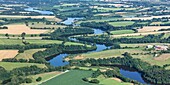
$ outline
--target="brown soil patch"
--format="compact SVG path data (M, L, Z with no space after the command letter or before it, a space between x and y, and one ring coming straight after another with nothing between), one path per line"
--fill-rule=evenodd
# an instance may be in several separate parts
M3 59L9 58L13 58L18 54L18 50L0 50L0 61Z
M76 60L80 60L85 58L81 55L79 55L73 58Z
M163 54L158 57L155 57L154 60L163 61L168 60L170 57L170 53L168 54Z
M166 29L170 28L170 26L147 26L145 27L141 28L143 29L138 29L138 32L152 32L157 31L161 29Z
M114 80L119 81L117 82L122 82L122 80L118 78L114 78L116 77L112 78Z
M50 30L43 30L43 29L41 30L37 29L39 30L35 29L31 29L25 25L4 25L8 27L8 29L4 29L0 30L0 34L7 34L5 33L12 34L22 34L24 32L27 34L39 34L44 33Z

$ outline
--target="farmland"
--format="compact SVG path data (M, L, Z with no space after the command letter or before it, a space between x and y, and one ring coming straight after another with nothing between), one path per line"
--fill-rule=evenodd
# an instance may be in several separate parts
M110 22L108 23L116 27L124 26L128 26L134 24L134 22L128 21L123 21L119 22Z
M92 72L90 71L85 71L77 70L73 70L71 71L70 71L64 74L58 76L48 81L41 84L42 85L50 85L55 84L59 85L60 84L65 85L69 85L70 83L76 85L80 85L78 84L85 85L94 85L92 84L87 83L82 80L81 79L85 77L90 77L90 76ZM67 82L64 81L67 80ZM59 82L54 82L57 81Z
M7 34L5 33L12 34L16 34L14 35L18 34L18 35L23 33L24 32L27 34L38 34L47 32L49 30L41 30L31 29L25 25L4 25L8 27L8 29L6 29L0 30L0 34ZM16 31L17 30L19 31Z
M13 58L18 54L18 50L0 50L0 61L3 59L9 58Z
M0 66L4 67L6 70L11 70L15 68L26 67L30 66L35 65L41 68L45 68L47 67L43 64L29 63L21 63L15 62L17 63L12 62L14 63L10 62L0 62Z

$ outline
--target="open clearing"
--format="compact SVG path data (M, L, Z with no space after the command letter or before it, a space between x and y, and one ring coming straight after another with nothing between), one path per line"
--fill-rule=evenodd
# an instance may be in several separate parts
M90 77L92 73L92 71L78 70L72 70L68 72L58 76L48 81L41 84L39 85L71 85L69 84L74 85L93 85L95 84L91 84L83 81L82 78L86 77Z
M25 63L11 62L0 62L0 66L4 67L6 70L11 70L15 68L25 67L35 65L41 68L46 68L46 65L45 64L41 64L31 63Z
M122 21L118 22L109 22L110 25L117 27L126 26L133 25L135 23L132 21Z
M7 34L5 33L12 34L22 34L24 32L27 34L38 34L45 33L50 30L41 30L31 29L25 25L17 25L13 24L15 25L4 25L8 27L8 29L2 29L0 30L0 34Z
M156 57L153 59L160 61L164 61L170 58L170 54L163 54L158 57Z
M14 58L18 53L18 50L0 50L0 61L2 61L2 59L10 58Z
M29 60L30 59L34 59L33 56L33 54L39 51L42 51L46 49L31 49L29 50L24 51L24 53L20 53L14 58L19 59L25 59Z
M138 32L152 32L157 31L161 29L166 29L170 28L170 26L146 26L141 29L138 29Z
M45 18L50 21L55 21L59 22L62 21L54 16L24 16L10 15L0 15L0 18L4 18L15 19L27 18L40 19Z

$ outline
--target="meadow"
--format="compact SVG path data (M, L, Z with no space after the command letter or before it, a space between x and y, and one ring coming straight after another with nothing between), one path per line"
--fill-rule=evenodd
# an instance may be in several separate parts
M126 34L130 34L135 32L132 30L119 30L117 31L113 31L109 32L113 35L115 35Z
M92 71L78 70L72 70L64 74L58 76L48 81L41 84L39 85L55 85L53 84L58 85L71 85L69 84L76 85L94 85L96 84L91 84L83 81L82 78L86 77L90 77L92 73Z
M45 64L41 64L31 63L26 63L12 62L0 62L0 66L4 67L5 69L10 71L11 70L15 68L26 67L30 66L35 65L41 68L46 68L46 65Z
M126 26L132 25L136 22L130 21L120 21L116 22L109 22L110 25L117 27Z

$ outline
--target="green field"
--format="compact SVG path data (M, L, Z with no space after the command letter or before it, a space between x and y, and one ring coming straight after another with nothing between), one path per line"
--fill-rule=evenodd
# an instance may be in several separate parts
M50 44L62 44L63 41L57 40L47 40L33 39L29 39L25 40L25 41L31 44L36 44L40 45L41 43L41 45ZM21 39L0 39L0 45L25 45L23 44ZM66 42L65 45L85 45L81 43L71 42ZM89 46L89 45L88 44L88 46Z
M134 31L132 30L120 30L116 31L111 31L110 33L113 35L126 34L134 33Z
M105 78L105 77L101 75L102 76L97 77L97 79L101 82L98 84L103 85L131 85L131 83L127 83L118 81L111 78Z
M110 25L117 27L126 26L132 25L136 22L130 21L120 21L116 22L109 22Z
M24 51L24 53L20 53L14 58L19 59L25 59L29 60L30 59L34 59L32 55L37 52L40 51L45 50L43 49L32 49Z
M16 62L18 63L12 62L0 62L0 66L4 67L6 70L11 70L15 68L17 68L29 66L35 65L41 68L47 67L44 65L46 64L42 64L30 63L20 63Z
M30 78L34 81L28 85L37 85L45 81L49 80L49 79L57 76L63 73L59 72L56 71L57 72L55 72L55 71L53 72L43 73L35 75L31 75L27 77ZM35 80L39 77L40 77L43 79L39 82L38 82ZM25 84L24 83L24 85L25 85ZM27 85L27 84L26 83L26 85Z
M77 70L72 70L64 74L58 76L46 82L41 84L42 85L94 85L83 81L82 78L86 77L90 77L92 73L92 71Z

